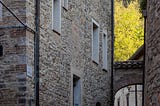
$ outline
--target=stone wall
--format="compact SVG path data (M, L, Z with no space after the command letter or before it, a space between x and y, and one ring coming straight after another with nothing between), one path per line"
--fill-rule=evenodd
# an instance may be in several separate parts
M160 104L160 67L159 69L160 63L160 52L159 54L160 49L159 44L160 46L160 17L160 1L158 0L147 0L147 19L146 42L146 52L145 59L146 57L145 70L146 68L145 75L145 98L146 106L159 106Z
M110 19L111 11L111 5L110 1L106 0L68 0L68 9L61 8L61 33L59 34L55 33L52 29L52 0L41 0L40 17L40 106L72 106L73 102L73 75L79 76L81 81L81 106L94 106L96 102L100 102L104 106L109 106L110 92L110 77L111 49L111 17ZM10 18L9 12L5 11L3 17L3 21L2 28L6 25L11 26L21 26L22 28L12 29L0 29L0 34L3 35L0 40L0 44L4 46L4 56L0 57L1 60L0 67L1 76L0 81L0 94L2 95L0 98L0 105L13 105L13 104L17 105L24 104L28 105L31 99L34 99L34 33L28 30L24 29L23 27L14 17ZM5 4L28 26L34 30L35 28L34 22L35 18L35 4L34 0L5 0ZM100 59L99 64L94 63L91 58L92 20L93 19L99 23L100 27L100 33L99 37L100 41L99 45L100 47ZM107 31L108 43L108 70L102 70L102 36L104 30ZM31 74L27 74L28 71ZM13 97L11 95L12 93Z
M41 30L40 43L40 100L40 104L43 105L68 106L72 106L73 102L72 98L73 94L72 95L73 89L72 90L73 80L73 75L79 76L81 80L81 106L93 105L94 106L98 101L101 102L102 106L106 106L109 105L110 91L110 69L106 72L102 70L102 61L101 56L102 51L100 50L100 64L98 65L94 63L91 59L91 38L92 18L98 22L100 26L100 49L102 50L102 32L103 30L107 30L108 34L108 38L110 39L110 3L106 0L96 0L92 1L80 0L69 0L69 4L68 10L62 9L62 23L61 34L59 35L51 29L52 21L52 11L51 0L47 0L45 1L41 1L41 21L40 26Z
M27 58L26 51L26 40L25 38L26 34L26 30L22 24L3 6L2 20L0 22L0 44L3 48L3 54L4 55L0 56L0 105L3 106L23 105L27 103L27 91L26 80L27 82L26 75L26 56ZM25 16L26 18L25 11L25 0L3 0L3 3L14 13L18 16L20 20L25 23Z
M114 65L114 81L113 79L114 85L114 94L116 94L120 89L130 85L142 84L143 82L142 83L143 79L143 62L141 61L133 60L129 60L131 61L115 62Z
M13 104L17 105L21 105L28 104L31 99L33 99L34 94L33 91L34 83L29 84L31 79L33 83L34 75L33 66L33 62L34 59L33 54L34 56L33 48L34 48L33 43L34 33L26 29L22 23L26 24L26 1L24 0L4 0L2 1L21 21L22 22L18 21L3 5L3 12L2 21L0 21L0 35L1 33L0 39L0 43L3 47L3 55L0 59L1 71L2 75L1 80L1 84L4 85L0 90L2 93L2 98L0 98L1 102L1 105L13 105ZM32 76L30 77L27 76L27 69L32 71Z

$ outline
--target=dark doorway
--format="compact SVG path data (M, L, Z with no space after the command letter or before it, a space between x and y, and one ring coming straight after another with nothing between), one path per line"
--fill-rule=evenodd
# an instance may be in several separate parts
M102 103L98 102L97 101L96 106L101 106L101 104Z

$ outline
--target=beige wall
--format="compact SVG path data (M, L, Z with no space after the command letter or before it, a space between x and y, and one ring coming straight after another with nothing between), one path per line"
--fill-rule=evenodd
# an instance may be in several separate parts
M110 19L111 11L111 5L110 1L106 0L92 0L88 1L84 0L69 0L68 6L67 10L61 7L61 33L59 34L55 33L52 29L52 0L41 0L40 19L40 79L40 104L43 105L68 106L71 106L73 101L72 99L73 91L72 84L73 86L73 78L72 78L74 74L81 78L81 101L82 106L92 105L94 106L98 101L101 102L102 106L106 106L109 105L110 91L110 69L106 70L107 71L102 70L102 40L103 30L107 30L107 36L109 40L108 43L109 47L108 48L108 57L110 57L110 53L111 41L110 43L111 35L111 17ZM100 30L99 39L100 52L99 53L99 64L95 64L91 58L92 43L91 45L92 33L92 19L94 19L99 25ZM34 28L34 0L27 0L27 23L30 27ZM108 64L112 63L111 62L110 58L108 58ZM30 80L29 82L29 86L33 86ZM34 40L30 39L31 43ZM34 64L31 62L32 66ZM107 66L110 67L110 65Z
M82 106L94 106L96 102L100 102L104 106L109 106L110 100L110 68L107 70L102 70L102 37L104 30L107 32L108 44L108 67L110 67L111 59L110 60L111 50L111 17L110 19L111 11L111 5L110 1L106 0L68 0L68 9L61 7L61 31L58 35L52 28L52 0L41 0L40 7L40 64L40 105L43 106L71 106L73 101L72 99L73 93L73 75L78 75L81 79L81 102ZM0 71L2 76L0 79L0 84L4 85L0 91L4 93L2 99L0 97L1 104L28 105L31 99L34 99L34 33L28 30L22 28L22 30L18 29L14 29L9 30L3 29L0 33L4 31L5 32L4 36L0 36L0 43L5 47L4 56L0 58L0 67ZM12 9L17 16L28 26L34 30L35 28L35 0L6 0L5 4ZM92 43L92 18L99 24L100 33L99 34L99 63L97 64L93 62L91 58ZM6 11L3 17L3 26L7 24L8 26L17 25L21 25L16 19L7 17L10 12ZM10 92L13 92L13 98L7 93L11 94ZM13 81L18 85L10 84ZM13 68L16 70L9 71ZM28 75L27 72L33 73ZM16 82L21 80L23 82ZM11 60L15 58L15 61ZM6 70L9 70L8 74ZM19 80L18 78L24 78ZM4 88L7 90L4 92ZM8 102L9 98L12 98Z

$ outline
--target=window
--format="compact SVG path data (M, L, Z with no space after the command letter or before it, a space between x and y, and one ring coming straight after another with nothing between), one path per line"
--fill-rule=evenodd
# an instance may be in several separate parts
M1 2L0 4L0 21L2 21L2 7L3 9ZM1 1L3 0L0 0Z
M98 102L97 101L96 106L101 106L101 104L102 103Z
M62 0L62 5L67 11L68 9L68 0Z
M81 106L81 90L80 77L79 77L75 75L73 77L73 106Z
M3 56L3 47L4 46L0 45L0 57Z
M61 0L51 0L53 1L52 4L52 29L58 33L60 34L61 30Z
M103 55L102 53L103 58L102 56L103 60L103 69L107 70L108 64L108 56L107 58L108 50L108 44L107 37L107 33L104 33L103 36L102 40L102 44L103 52L102 50Z
M99 26L97 22L93 20L92 21L92 60L97 63L99 63Z

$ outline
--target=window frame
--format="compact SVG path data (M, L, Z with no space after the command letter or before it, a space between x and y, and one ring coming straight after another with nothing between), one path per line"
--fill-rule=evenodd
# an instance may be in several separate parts
M102 69L107 71L108 69L108 36L107 31L104 30L103 32L102 39Z
M99 48L101 48L99 47L99 35L100 35L100 28L98 22L96 22L94 19L92 19L92 31L91 32L92 33L92 37L91 40L92 40L92 49L91 50L92 52L91 52L91 58L92 58L92 61L96 63L99 64ZM96 35L94 35L94 25L96 25L97 28L96 28L97 29L97 34ZM94 42L94 37L97 37L97 39L95 38L97 42ZM95 49L94 48L95 46L97 47L97 51L95 51ZM93 55L96 54L96 56ZM96 44L98 44L96 45ZM96 44L95 43L96 43ZM96 52L96 53L95 52ZM96 54L97 53L97 54Z
M58 34L60 35L61 33L61 0L52 0L52 30ZM55 2L58 2L58 6L56 8L55 6ZM58 11L55 10L55 8L59 10ZM55 20L55 18L58 19L59 20ZM54 15L55 13L56 15L57 16ZM55 12L59 12L57 13ZM59 18L57 18L57 17L58 17ZM55 24L55 22L56 22L56 23ZM58 25L57 26L57 24L58 24Z
M3 16L2 18L3 14L3 7L1 3L0 4L0 21L2 21L2 20ZM0 0L1 2L3 1L1 0Z
M72 78L73 83L72 88L73 92L72 90L73 95L72 96L73 100L72 105L74 106L74 100L77 98L74 98L74 89L75 85L74 87L74 81L79 84L79 96L78 94L79 98L79 106L81 106L81 104L82 100L81 102L82 98L81 99L82 95L81 92L82 94L81 89L81 77L80 77L75 74L73 74L73 80ZM76 82L75 80L76 78Z
M62 0L62 7L66 10L68 10L68 0Z
M3 52L4 50L3 45L0 45L0 56L1 58L4 54Z

